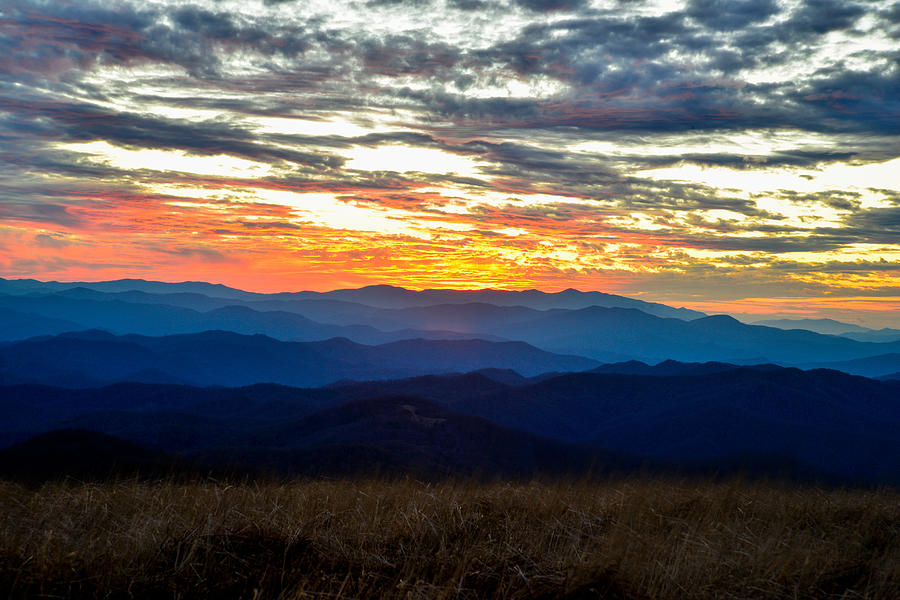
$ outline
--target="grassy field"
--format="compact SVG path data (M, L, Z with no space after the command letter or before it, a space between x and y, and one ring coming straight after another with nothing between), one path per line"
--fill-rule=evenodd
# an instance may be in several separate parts
M548 483L500 483L349 480L231 485L210 481L186 484L173 482L53 483L35 489L0 481L0 597L295 598L642 598L682 600L696 598L900 598L900 493L893 491L845 491L734 482L714 483L668 482L636 479L610 482Z

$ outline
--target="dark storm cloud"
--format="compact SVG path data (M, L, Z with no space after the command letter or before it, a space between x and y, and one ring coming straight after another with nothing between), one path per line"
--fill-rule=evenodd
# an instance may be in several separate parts
M855 212L848 216L847 221L848 226L858 233L860 237L875 243L900 244L900 207L884 207L882 208L871 208Z
M413 31L385 38L317 29L315 22L284 24L265 17L253 22L224 12L193 6L180 7L167 14L130 8L117 11L77 6L58 10L53 16L20 14L23 28L41 27L48 47L68 56L74 52L78 61L103 60L125 63L136 60L152 60L181 65L197 77L221 77L220 57L240 48L264 55L278 54L295 62L290 68L271 67L270 76L228 83L263 92L326 85L343 81L347 93L357 85L382 106L406 102L447 118L484 120L484 127L518 125L538 130L557 127L574 127L590 130L680 131L742 129L763 121L782 127L797 126L821 131L866 129L893 132L897 128L896 81L859 81L881 85L883 92L867 98L858 112L826 101L831 78L823 79L809 89L795 88L790 81L774 86L737 85L718 76L761 63L774 65L799 58L807 41L829 31L850 27L865 10L860 4L809 2L778 25L760 25L779 10L772 2L695 0L683 10L649 17L598 11L570 2L527 2L527 8L572 8L572 18L528 25L513 39L482 50L464 50L426 38L423 32ZM475 98L445 89L448 81L465 90L486 72L500 67L520 76L545 75L575 85L575 92L549 102L517 98ZM408 76L442 83L427 90L369 88L366 83L373 75ZM331 54L333 62L313 65L299 58L313 45ZM339 107L353 96L322 93L315 108ZM738 30L738 42L730 46L711 34L721 29ZM693 56L688 68L669 59L671 51ZM774 53L772 46L794 40L798 48ZM353 56L363 70L353 69ZM294 99L301 107L306 97Z
M745 252L761 252L769 254L777 254L793 252L825 252L835 250L860 240L855 236L838 232L834 234L806 235L783 235L751 238L746 237L726 236L675 236L684 246L711 250Z
M443 44L432 43L406 35L407 36L394 35L380 40L368 40L362 43L360 49L366 73L392 76L411 75L430 77L449 72L460 58L460 53L456 48Z
M468 11L484 10L490 8L491 4L488 0L447 0L448 7L461 10Z
M126 62L140 55L141 32L153 24L155 17L150 13L125 6L119 11L99 7L72 5L61 5L42 7L14 1L6 8L0 31L0 44L3 50L0 61L3 71L13 76L32 75L52 75L64 70L89 68L96 60L109 59L119 62Z
M104 110L92 105L40 99L22 100L0 96L0 110L14 114L19 120L29 121L33 137L48 141L83 142L104 140L116 145L163 150L176 149L204 155L227 154L248 159L284 161L321 168L335 168L343 164L343 159L321 153L307 153L258 144L248 131L220 122L205 122L197 123L131 113Z
M721 196L716 190L702 185L674 182L658 182L646 180L631 179L626 183L616 187L610 195L620 207L642 212L667 211L689 212L699 210L725 210L748 216L774 218L778 218L757 208L755 201L750 199Z
M529 10L542 12L559 11L571 11L582 7L586 4L585 0L512 0L515 4Z
M614 177L618 178L617 173L606 164L594 157L567 152L534 147L510 142L500 143L492 143L484 141L472 141L457 147L447 146L448 149L469 153L499 165L488 172L499 175L521 175L527 172L537 172L554 173L562 177L575 174L595 180L600 177L605 182Z
M426 107L435 117L481 121L477 124L487 131L494 127L508 127L512 125L525 125L540 118L542 112L540 104L537 100L526 98L507 98L501 97L479 98L457 93L434 90L423 91L402 88L393 92L398 99L410 101L419 107Z
M516 38L475 54L482 62L504 64L520 74L541 73L560 78L573 78L580 83L587 84L602 76L611 74L606 67L614 67L632 60L657 58L673 48L702 46L707 44L702 35L689 27L683 14L674 13L658 16L626 17L602 13L588 18L580 17L526 26ZM620 82L635 81L639 78L630 73L621 73Z
M407 6L414 8L422 8L432 4L432 0L367 0L366 5L369 7L380 7Z
M207 76L218 72L221 52L240 48L266 56L277 54L292 57L302 53L308 46L304 28L293 25L288 27L271 24L259 25L242 22L232 15L188 5L167 13L155 5L145 5L140 8L127 4L110 7L85 3L38 5L13 1L0 31L7 34L0 37L0 47L4 50L0 64L14 76L56 76L72 70L86 70L96 63L124 65L141 62L155 62L180 65L196 76Z
M726 78L746 67L775 67L809 59L809 46L819 42L825 32L850 28L866 10L861 5L814 2L805 4L786 21L767 26L764 21L779 11L776 4L764 2L723 3L700 1L692 3L685 12L639 17L605 13L526 26L516 38L464 56L459 63L478 69L503 67L521 76L543 75L573 84L575 92L549 103L512 105L499 99L488 101L445 92L419 92L415 99L444 116L467 119L489 119L501 126L528 118L525 126L538 129L561 126L610 130L679 131L744 129L765 122L777 127L795 127L817 131L865 131L882 130L892 133L898 113L889 81L873 81L876 93L859 112L805 99L816 96L817 89L806 89L792 81L754 85ZM731 44L713 35L717 29L739 28L737 40ZM668 58L672 52L692 57L687 65ZM839 72L843 77L878 78L877 74ZM821 80L815 87L828 86L828 80Z
M633 155L628 157L629 161L637 164L641 164L646 168L657 168L686 163L708 166L719 166L745 170L750 170L758 168L762 165L773 167L798 167L813 168L820 164L841 161L847 161L853 159L858 153L851 151L836 151L832 150L810 151L797 150L776 152L764 155L752 154L738 154L718 153L712 154L688 153L665 156L649 156Z
M817 111L830 121L825 125L837 130L845 129L893 135L900 134L900 70L894 68L893 72L870 72L836 71L815 79L806 87L798 91L795 101Z
M691 0L688 4L686 12L691 18L704 25L717 30L728 31L738 30L752 24L764 21L780 11L778 4L772 0Z
M855 23L866 11L864 4L839 0L805 0L798 11L794 12L791 18L784 24L784 28L794 33L806 33L823 34L852 27Z

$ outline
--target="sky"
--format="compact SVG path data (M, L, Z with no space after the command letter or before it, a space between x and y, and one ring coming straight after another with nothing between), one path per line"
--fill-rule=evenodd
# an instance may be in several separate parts
M0 7L0 277L74 281L133 277L166 281L205 280L256 291L321 290L384 283L414 288L595 289L746 318L829 317L875 326L900 325L900 186L900 2L815 0L590 1L586 0L257 0L186 2L5 1Z

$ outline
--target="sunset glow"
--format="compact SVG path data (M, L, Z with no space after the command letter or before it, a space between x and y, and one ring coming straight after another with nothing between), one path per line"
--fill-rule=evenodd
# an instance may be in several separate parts
M826 316L900 328L900 46L900 7L888 2L650 2L515 0L487 3L448 0L347 2L240 1L51 3L13 0L0 8L0 277L75 281L135 277L168 281L205 280L256 291L321 290L384 283L412 287L600 290L694 309L749 315Z

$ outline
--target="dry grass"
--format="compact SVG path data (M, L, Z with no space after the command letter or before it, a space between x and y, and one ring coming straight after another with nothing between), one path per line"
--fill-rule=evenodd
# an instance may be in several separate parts
M890 491L830 491L741 483L696 483L641 480L600 483L427 483L347 480L245 485L122 482L103 484L47 484L36 490L0 481L0 597L329 598L643 598L684 600L694 598L900 598L900 494Z

